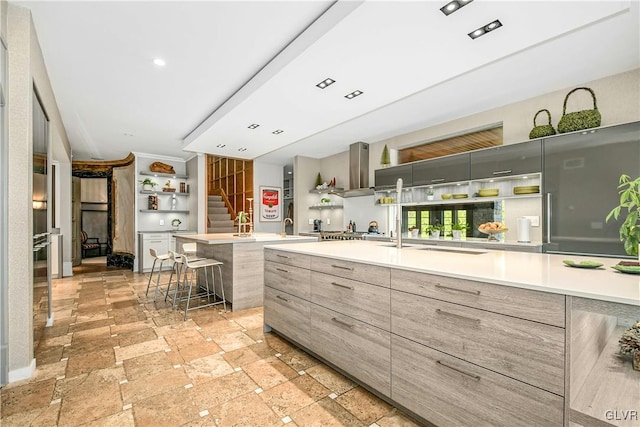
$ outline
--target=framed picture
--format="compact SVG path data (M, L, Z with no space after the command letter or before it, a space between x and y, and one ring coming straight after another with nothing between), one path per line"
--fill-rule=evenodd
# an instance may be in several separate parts
M282 221L282 191L280 187L260 186L259 213L259 221L264 222L278 222Z

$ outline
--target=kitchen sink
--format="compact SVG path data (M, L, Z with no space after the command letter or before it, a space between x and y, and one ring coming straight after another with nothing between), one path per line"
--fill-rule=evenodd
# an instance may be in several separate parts
M395 247L397 246L396 243L383 243L378 245L378 246L389 247ZM415 245L406 244L402 244L401 247L401 248L410 247L415 247Z
M416 249L419 250L425 250L442 252L455 253L474 255L486 254L486 252L477 251L461 249L453 249L434 247L420 247Z

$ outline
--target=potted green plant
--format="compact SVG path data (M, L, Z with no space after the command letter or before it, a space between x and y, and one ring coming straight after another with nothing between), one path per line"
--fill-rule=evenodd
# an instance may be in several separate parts
M150 178L146 178L143 180L139 182L142 184L144 192L145 191L153 191L154 187L158 185L157 183Z
M431 224L426 227L426 231L429 233L431 238L434 239L439 239L441 231L443 230L444 226L438 223L437 223L435 224Z
M178 230L180 225L182 223L180 219L176 218L173 218L171 222L172 227L176 230Z
M620 197L620 201L619 205L612 209L605 219L608 221L612 218L618 220L622 214L626 212L626 216L619 229L620 240L623 241L625 252L629 255L639 255L640 235L640 176L632 180L628 175L624 174L620 177L618 186Z
M390 157L390 153L388 148L386 144L385 144L381 155L381 159L380 162L383 167L387 167L390 166L391 162Z
M434 200L434 190L431 188L427 188L425 192L428 201Z
M640 321L638 321L624 332L622 336L619 340L620 348L620 353L626 355L632 355L633 369L639 371L640 371Z
M452 224L452 238L455 240L460 240L462 236L462 232L467 230L469 227L467 223L460 222Z

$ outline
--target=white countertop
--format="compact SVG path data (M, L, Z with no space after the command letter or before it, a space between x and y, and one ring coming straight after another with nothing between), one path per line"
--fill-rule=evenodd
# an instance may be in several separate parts
M258 242L272 243L291 242L316 242L318 238L290 235L285 236L287 237L281 237L280 234L272 233L255 233L250 237L241 237L234 233L213 233L211 234L189 234L176 236L180 238L206 244L234 244Z
M467 248L455 248L439 247L438 251L422 249L418 246L400 249L384 246L382 242L361 241L328 241L290 245L278 245L274 249L403 269L452 277L588 298L640 306L640 275L623 274L611 269L621 259L503 251L496 251ZM565 258L576 261L589 260L601 262L604 266L598 269L583 269L567 267L562 262ZM457 253L460 249L476 254Z

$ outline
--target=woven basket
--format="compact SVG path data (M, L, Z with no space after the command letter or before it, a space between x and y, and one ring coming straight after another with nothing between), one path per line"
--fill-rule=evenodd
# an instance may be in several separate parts
M551 124L551 115L548 109L540 109L535 115L533 121L534 127L529 134L529 138L532 139L539 138L547 136L555 135L556 131ZM544 125L537 125L536 122L537 117L541 112L546 112L548 119L548 124Z
M592 89L585 87L581 87L571 90L565 97L563 108L563 115L557 126L559 133L571 132L590 128L599 127L601 124L601 115L597 107L596 97L594 92ZM592 110L584 110L566 114L566 107L569 96L579 90L585 90L591 93L594 107Z

